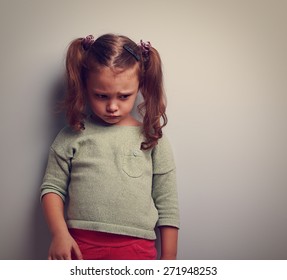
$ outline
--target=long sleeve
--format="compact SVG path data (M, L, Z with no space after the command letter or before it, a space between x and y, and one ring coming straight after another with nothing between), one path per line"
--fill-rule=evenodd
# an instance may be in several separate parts
M159 217L157 225L160 226L173 226L179 228L180 223L179 219L178 196L177 192L176 175L176 169L172 152L170 145L166 137L163 137L159 142L153 152L153 189L152 194L154 201L156 207L158 211Z
M61 154L57 152L51 147L50 150L46 171L41 188L41 199L45 194L53 192L57 194L65 201L67 193L67 188L69 183L70 175L70 160L65 157L64 153Z

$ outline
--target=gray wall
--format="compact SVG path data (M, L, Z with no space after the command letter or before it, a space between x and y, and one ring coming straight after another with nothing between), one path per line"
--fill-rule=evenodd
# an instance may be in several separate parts
M168 104L169 125L165 130L173 146L178 170L178 183L182 223L179 244L179 259L287 259L287 148L287 91L287 53L287 2L283 0L245 0L185 0L170 1L138 0L74 1L0 0L0 78L1 109L0 214L0 259L45 259L50 239L43 217L39 201L39 188L46 163L48 149L59 128L63 125L62 116L53 115L53 106L61 94L61 79L64 66L64 56L67 45L72 39L90 34L97 36L107 32L125 33L136 41L149 39L160 52L163 60Z

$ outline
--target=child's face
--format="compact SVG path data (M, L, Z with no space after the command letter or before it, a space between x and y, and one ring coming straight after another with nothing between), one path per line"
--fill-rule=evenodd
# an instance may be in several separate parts
M101 67L98 71L89 73L87 81L87 90L90 107L94 114L108 124L123 125L131 125L135 123L134 119L130 114L133 108L139 88L139 82L136 67L125 70L121 72L113 72L109 67Z

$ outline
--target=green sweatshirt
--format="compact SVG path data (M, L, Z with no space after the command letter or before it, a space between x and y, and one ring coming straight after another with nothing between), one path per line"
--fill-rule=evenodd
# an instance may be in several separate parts
M68 126L61 130L51 146L46 171L41 188L41 196L51 192L59 195L67 205L67 224L69 228L77 228L132 236L149 239L156 239L155 226L168 226L179 227L179 215L176 185L175 166L171 149L166 137L161 138L157 146L147 151L140 150L140 146L144 139L139 126L102 126L89 119L85 124L85 130L78 132L74 132Z

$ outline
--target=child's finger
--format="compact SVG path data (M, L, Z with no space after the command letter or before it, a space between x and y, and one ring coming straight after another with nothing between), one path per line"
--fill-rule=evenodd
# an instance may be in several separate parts
M81 260L83 259L82 254L78 246L79 245L74 245L73 250L74 254L76 259Z

